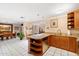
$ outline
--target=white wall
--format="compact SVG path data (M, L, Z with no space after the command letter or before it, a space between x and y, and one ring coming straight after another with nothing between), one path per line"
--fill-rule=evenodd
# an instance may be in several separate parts
M44 24L45 21L41 20L37 21L27 21L23 23L23 31L26 38L27 35L34 34L34 32L35 31L35 33L39 33L39 27L43 27L44 30L44 26L45 22ZM33 31L32 32L32 27L33 25L37 25L37 30L35 30ZM27 30L26 28L27 26ZM31 28L31 29L30 30L30 28Z
M65 14L63 15L62 15L51 17L46 20L46 27L49 27L49 29L45 28L45 32L51 32L56 33L58 29L60 29L62 33L68 33L67 24L67 15ZM58 19L58 27L56 28L51 28L50 25L50 19L54 20L52 19Z
M50 17L46 19L34 22L24 22L23 26L24 24L23 29L23 31L25 35L25 38L27 34L32 34L32 30L30 30L28 29L32 27L32 25L37 24L40 26L45 26L44 30L46 31L44 32L48 32L57 33L57 30L60 29L62 33L67 33L68 35L67 22L67 15L65 14L57 16L53 17ZM50 25L50 19L53 19L51 20L56 19L58 20L58 27L56 28L51 28ZM26 27L28 27L27 31L26 28ZM49 29L46 28L49 27Z

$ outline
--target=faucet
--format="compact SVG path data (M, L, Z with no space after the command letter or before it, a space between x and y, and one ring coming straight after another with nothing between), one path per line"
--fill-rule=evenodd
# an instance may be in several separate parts
M59 29L56 31L58 32L56 33L61 35L62 33L61 34L61 29Z

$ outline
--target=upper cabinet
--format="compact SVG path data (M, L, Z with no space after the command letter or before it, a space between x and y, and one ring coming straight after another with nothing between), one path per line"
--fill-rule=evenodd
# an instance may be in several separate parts
M74 12L71 12L67 14L67 25L68 29L78 29L79 27L79 10L75 10Z
M79 10L78 10L74 12L75 16L74 14L75 19L74 17L75 22L74 20L75 25L74 23L75 28L78 28L79 30Z

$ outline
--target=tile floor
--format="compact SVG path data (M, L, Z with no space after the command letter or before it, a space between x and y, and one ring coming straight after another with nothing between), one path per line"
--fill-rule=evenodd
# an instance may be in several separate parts
M20 40L17 38L13 38L15 39L3 40L5 41L0 41L0 56L34 56L30 54L28 54L28 40L24 39L25 40ZM50 47L43 56L76 56L78 55L71 52L57 48L53 47Z
M19 40L18 38L14 39L16 38L12 39L6 40L3 41L0 41L0 56L28 56L26 55L31 56L31 54L28 54L28 40L23 39L25 40Z
M77 56L77 54L71 52L61 49L53 47L50 47L43 56Z

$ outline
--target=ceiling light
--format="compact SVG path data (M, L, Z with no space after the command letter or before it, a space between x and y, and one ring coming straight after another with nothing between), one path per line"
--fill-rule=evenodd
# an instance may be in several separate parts
M24 16L19 17L22 18L24 18Z

